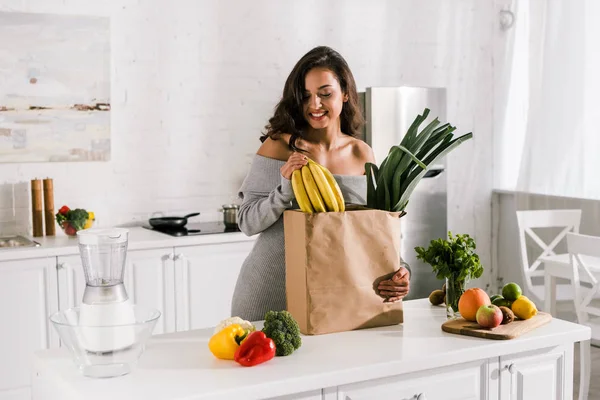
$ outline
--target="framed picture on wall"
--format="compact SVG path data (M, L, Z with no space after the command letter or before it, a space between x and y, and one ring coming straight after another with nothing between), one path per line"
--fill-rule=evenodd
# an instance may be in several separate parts
M110 50L109 17L103 17L8 12L0 12L0 163L87 161L110 161L111 138L110 129Z

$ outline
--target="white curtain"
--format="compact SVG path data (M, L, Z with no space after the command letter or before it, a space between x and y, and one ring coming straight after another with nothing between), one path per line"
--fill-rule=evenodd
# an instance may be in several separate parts
M504 104L497 104L502 119L497 124L497 162L496 186L521 192L576 198L600 199L600 178L597 173L600 169L600 124L593 118L600 115L600 23L600 2L596 0L538 0L514 2L515 23L512 28L514 37L507 44L507 60L502 67L510 71L501 85L506 85L507 95Z

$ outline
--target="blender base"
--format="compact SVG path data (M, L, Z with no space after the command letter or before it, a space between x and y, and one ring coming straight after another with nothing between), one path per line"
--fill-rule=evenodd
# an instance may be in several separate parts
M136 341L135 318L134 309L130 299L123 302L90 305L83 303L80 305L81 309L79 322L81 326L79 331L80 339L84 346L85 350L92 353L108 353L125 350L133 345Z
M97 365L88 365L80 367L82 374L87 377L94 378L111 378L126 375L132 372L134 366L130 363L113 363L115 364Z

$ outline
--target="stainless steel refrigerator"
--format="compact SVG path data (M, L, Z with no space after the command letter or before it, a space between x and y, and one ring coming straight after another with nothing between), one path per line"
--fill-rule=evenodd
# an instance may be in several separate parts
M446 121L446 90L443 88L403 87L369 87L359 94L366 122L362 137L373 149L378 166L387 155L391 147L400 143L414 119L427 108L431 110L427 120L422 123L421 128L437 117L443 125ZM445 165L445 161L431 168L413 192L406 210L407 214L402 219L402 235L401 254L404 261L411 267L411 290L407 299L428 297L431 291L441 288L443 281L436 279L431 266L418 260L414 248L418 246L426 247L432 239L447 238L447 199Z

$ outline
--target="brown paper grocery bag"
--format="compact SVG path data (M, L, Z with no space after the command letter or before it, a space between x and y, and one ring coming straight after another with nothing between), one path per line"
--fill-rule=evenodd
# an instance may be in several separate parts
M389 279L400 267L401 213L370 209L359 206L348 206L347 211L308 214L297 210L285 210L284 218L287 309L298 322L302 334L313 335L398 324L403 322L403 306L401 301L390 303L379 295L376 289L380 280Z

